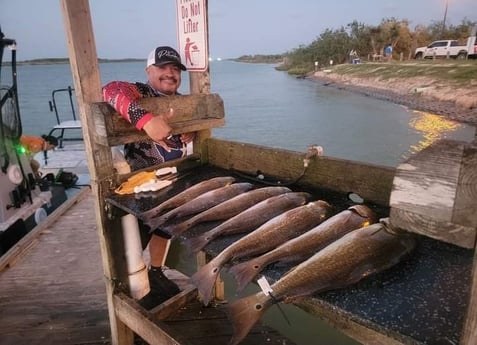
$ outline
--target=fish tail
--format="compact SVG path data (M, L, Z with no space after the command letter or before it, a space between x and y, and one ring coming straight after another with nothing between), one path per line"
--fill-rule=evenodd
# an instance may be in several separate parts
M205 306L207 306L212 298L213 287L222 267L217 264L219 260L214 259L202 267L191 278L191 282L197 287L200 299Z
M247 297L245 297L233 302L226 307L226 313L228 318L232 325L233 331L233 335L228 345L235 345L240 343L247 335L253 327L260 319L264 314L271 304L268 302L270 298L261 292Z
M143 212L140 216L143 220L147 221L161 214L164 209L163 207L159 207Z
M198 236L190 238L191 239L186 240L185 244L189 252L193 253L197 253L205 247L213 238L208 232Z
M163 217L162 216L158 217L152 218L145 222L146 225L150 227L151 231L156 229L164 223L165 223L166 219Z
M204 235L200 235L186 240L184 243L189 253L196 254L206 246L208 242Z
M237 291L239 292L243 290L247 285L249 283L257 276L264 267L261 259L257 258L235 265L228 270L234 277L236 281L237 285Z
M184 232L189 228L189 222L187 221L184 222L172 225L165 227L166 232L168 232L171 236L175 237L178 236Z

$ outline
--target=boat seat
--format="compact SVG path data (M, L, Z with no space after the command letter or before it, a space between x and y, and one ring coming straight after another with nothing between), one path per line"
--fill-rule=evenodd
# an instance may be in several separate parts
M63 148L63 141L67 140L74 141L82 141L83 139L82 135L79 137L65 138L64 134L66 130L81 130L82 128L80 120L66 120L68 121L63 121L59 123L52 128L48 134L48 136L55 136L58 140L58 148ZM44 165L47 165L48 159L48 151L43 150ZM59 131L59 135L53 135L58 131Z
M63 141L66 140L83 140L83 138L71 138L65 139L64 134L67 129L75 129L80 130L81 128L81 121L79 120L66 120L68 121L63 121L54 126L50 131L48 135L52 136L57 130L61 133L57 136L59 144L59 148L63 148Z

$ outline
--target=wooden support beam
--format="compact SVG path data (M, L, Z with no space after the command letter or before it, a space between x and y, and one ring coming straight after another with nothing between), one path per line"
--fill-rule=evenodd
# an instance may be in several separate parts
M309 168L304 171L304 162L305 152L302 154L291 151L211 138L207 140L208 158L208 163L212 165L226 169L233 169L255 176L258 170L267 177L280 177L282 183L299 179L299 184L305 186L317 186L344 193L353 192L358 193L365 201L387 206L395 170L387 167L356 162L328 157L322 159L315 157L310 160Z
M168 112L170 108L174 108L174 116L169 122L172 128L172 133L175 134L208 130L215 127L223 126L225 122L224 117L224 103L220 96L216 94L196 94L178 96L145 98L138 101L140 105L154 114L158 115ZM139 131L116 112L111 106L104 102L100 102L92 105L96 141L102 145L113 146L142 140L146 138L145 132Z
M133 344L133 333L116 317L112 297L116 287L124 288L123 282L127 282L125 257L118 254L124 251L122 232L113 230L121 228L119 220L108 217L107 211L109 206L105 202L105 196L115 184L111 148L95 142L94 120L92 115L91 104L102 101L100 73L88 0L60 0L63 15L71 68L79 110L88 162L92 190L95 196L95 212L99 237L100 242L108 303L108 308L111 330L111 341L113 345L120 344ZM117 260L112 259L116 254Z
M119 319L132 330L143 338L149 345L186 345L186 344L178 342L165 331L169 328L164 324L156 325L161 322L159 321L154 322L151 316L140 307L137 304L133 299L124 294L118 294L114 296L114 301L115 311Z
M433 144L410 158L398 167L394 181L390 202L391 209L390 216L390 224L394 227L403 229L450 243L466 248L474 248L476 239L477 225L477 164L477 146L463 142L448 140L443 140Z
M461 343L463 345L472 345L477 344L477 252L474 252L472 275L470 298L468 303L468 307L462 332Z

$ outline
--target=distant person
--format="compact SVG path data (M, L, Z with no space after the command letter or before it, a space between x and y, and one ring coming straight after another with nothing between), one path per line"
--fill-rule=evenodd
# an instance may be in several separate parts
M349 62L353 64L356 64L359 60L358 54L356 50L355 51L354 49L350 51L349 56Z
M174 115L173 110L162 114L153 114L142 108L137 102L140 98L155 97L165 97L177 94L181 83L181 71L185 71L186 67L181 63L181 57L176 50L167 46L159 46L148 55L146 67L147 83L138 82L134 83L119 81L113 81L103 87L103 97L124 118L135 126L137 130L142 130L148 135L149 139L127 144L124 148L125 158L133 171L145 168L171 160L185 156L187 144L193 141L195 133L187 133L176 135L171 135L171 128L168 123L169 119ZM145 308L151 309L179 292L177 285L171 281L163 274L162 267L165 263L170 243L170 236L164 233L154 233L149 240L150 266L148 273L151 291L138 302ZM145 229L141 234L148 233Z
M392 59L392 55L393 49L391 44L390 43L385 47L384 52L384 57L386 61L388 61Z

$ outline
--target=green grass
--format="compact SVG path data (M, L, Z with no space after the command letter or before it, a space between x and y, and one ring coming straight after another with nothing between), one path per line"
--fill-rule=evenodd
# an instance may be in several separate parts
M422 60L408 62L391 62L387 63L383 62L378 63L370 62L359 64L348 64L338 65L332 68L333 72L338 74L359 77L387 79L396 78L409 78L423 76L431 78L435 80L462 86L469 85L477 80L477 60Z

